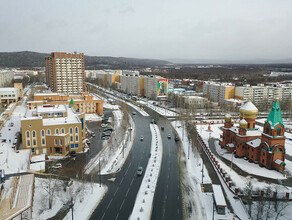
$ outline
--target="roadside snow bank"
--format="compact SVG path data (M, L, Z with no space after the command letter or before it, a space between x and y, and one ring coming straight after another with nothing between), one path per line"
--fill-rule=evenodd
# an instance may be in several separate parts
M140 108L133 104L129 102L126 103L133 108L143 116L145 116L145 117L149 116L149 114Z
M129 219L134 220L138 219L141 220L147 220L151 218L152 209L154 196L157 182L159 176L162 159L163 151L163 146L161 137L159 129L157 125L150 124L150 128L152 137L151 146L151 156L149 159L147 167L145 171L145 174L138 193L136 199L134 207L131 215Z

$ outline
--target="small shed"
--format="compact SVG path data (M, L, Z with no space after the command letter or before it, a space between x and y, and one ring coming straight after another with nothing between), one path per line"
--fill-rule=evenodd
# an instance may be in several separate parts
M223 192L220 185L212 185L213 191L213 197L217 213L217 214L224 215L225 215L225 210L227 206L226 203L223 193Z

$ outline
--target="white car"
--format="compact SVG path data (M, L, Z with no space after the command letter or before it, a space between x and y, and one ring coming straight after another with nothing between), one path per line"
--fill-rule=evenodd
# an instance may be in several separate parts
M56 163L56 164L52 166L52 168L57 169L62 168L62 164L60 163Z
M144 139L142 135L140 138L140 141L143 141Z

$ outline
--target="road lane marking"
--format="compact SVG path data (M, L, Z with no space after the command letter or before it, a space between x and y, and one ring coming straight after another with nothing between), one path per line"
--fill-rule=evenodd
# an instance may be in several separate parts
M115 196L119 188L120 187L118 187L114 194L114 196Z
M120 213L118 213L115 219L116 220L118 218L119 214Z
M134 180L134 178L133 178L130 185L131 186Z
M121 185L124 179L124 177L123 177L119 185Z
M125 199L124 199L120 207L120 212L125 201Z
M179 216L179 209L177 209L177 213Z
M104 218L105 214L105 211L104 214L102 216L101 220Z
M179 196L177 198L179 201Z
M107 210L109 208L110 204L111 204L113 199L111 199L109 205L108 203Z
M126 198L129 192L130 188L129 187L126 194Z

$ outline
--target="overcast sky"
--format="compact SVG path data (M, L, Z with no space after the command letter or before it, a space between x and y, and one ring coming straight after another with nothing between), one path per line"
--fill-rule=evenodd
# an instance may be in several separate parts
M82 52L88 55L167 59L171 58L186 59L219 59L224 60L266 58L273 59L292 58L292 0L286 0L139 0L34 0L0 0L0 52L29 50L39 52L51 52L56 51L71 52L75 51Z

